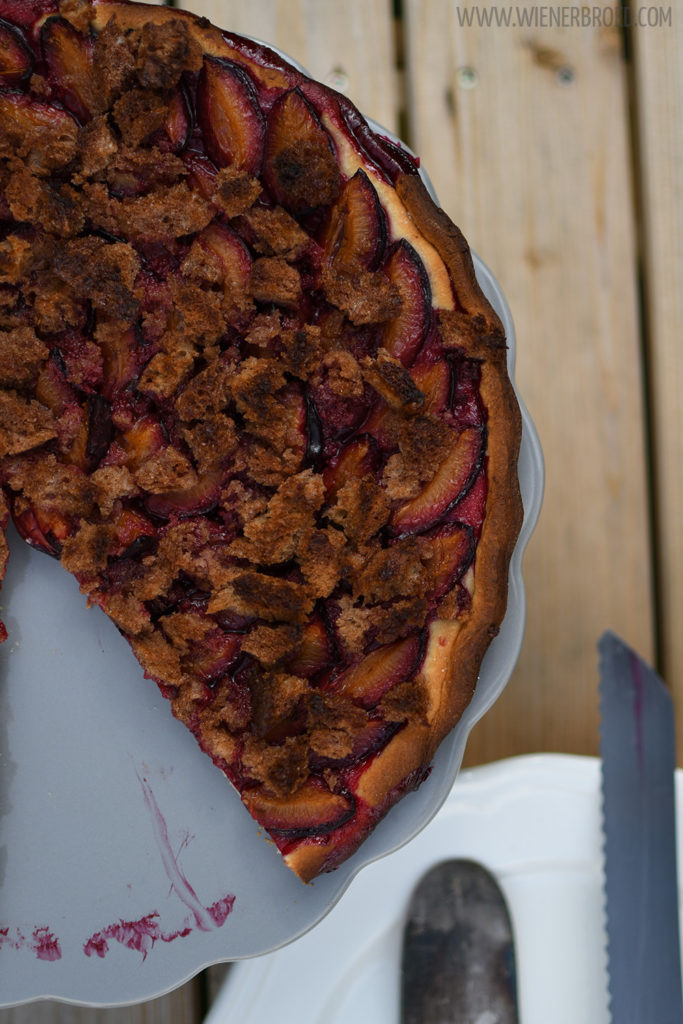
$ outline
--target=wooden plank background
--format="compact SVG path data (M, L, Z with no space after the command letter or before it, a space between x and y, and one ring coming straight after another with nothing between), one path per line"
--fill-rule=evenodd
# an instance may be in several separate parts
M359 3L342 0L261 0L252 3L242 0L179 0L174 6L203 14L220 27L268 41L302 64L313 77L349 95L365 113L389 129L396 130L398 119L398 88L394 46L394 24L390 0L365 0Z
M511 305L518 337L517 382L539 431L546 458L547 482L542 516L526 558L524 572L528 596L528 624L520 663L506 692L475 730L468 748L469 764L530 751L549 750L596 754L598 742L595 642L603 629L611 626L649 658L653 653L650 562L632 175L629 148L626 78L620 32L595 29L461 28L451 0L407 0L405 38L409 121L412 137L445 207L497 276Z
M683 497L683 287L683 135L683 25L674 10L672 26L622 32L617 28L491 28L460 25L454 0L191 0L185 6L232 30L266 39L294 56L318 78L344 90L364 112L402 135L420 154L444 206L501 283L518 329L517 384L540 433L548 469L544 509L523 565L528 599L527 630L519 664L505 693L471 735L467 763L481 763L514 754L548 750L595 754L598 748L596 639L606 626L617 630L647 658L657 658L676 696L680 737L683 725L683 518L679 511ZM93 1011L47 1003L0 1012L0 1024L182 1024L200 1022L216 971L171 995L140 1007ZM624 43L633 48L633 63L625 58Z
M671 24L633 29L633 103L642 231L642 271L645 306L644 322L651 417L657 576L659 587L658 634L662 674L677 693L676 711L679 763L683 762L683 294L681 274L683 263L683 21L681 9L672 9ZM647 18L648 5L639 1L633 9Z

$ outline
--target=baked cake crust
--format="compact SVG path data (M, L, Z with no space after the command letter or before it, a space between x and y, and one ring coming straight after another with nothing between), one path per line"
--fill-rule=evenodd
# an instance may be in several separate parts
M187 12L109 0L0 0L0 343L0 460L3 488L2 526L11 516L28 542L58 557L129 641L140 663L274 840L288 865L306 882L349 857L394 802L424 779L438 745L456 725L472 696L483 657L505 614L508 566L523 517L516 471L522 420L508 375L503 327L476 281L467 241L427 193L412 156L372 132L350 101L302 74L266 47L226 32Z

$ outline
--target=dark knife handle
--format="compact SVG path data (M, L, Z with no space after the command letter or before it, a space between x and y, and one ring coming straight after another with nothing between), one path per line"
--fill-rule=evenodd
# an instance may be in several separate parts
M450 860L437 865L424 876L412 894L404 936L401 982L402 1024L475 1024L482 1019L497 1024L519 1024L513 930L504 897L495 879L482 865L466 860Z

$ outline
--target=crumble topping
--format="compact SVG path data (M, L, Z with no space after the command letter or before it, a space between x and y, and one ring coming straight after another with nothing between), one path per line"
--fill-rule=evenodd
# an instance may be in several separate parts
M209 197L217 209L230 219L237 217L250 211L262 191L261 183L257 179L234 167L220 168L216 177L215 186L212 190Z
M484 428L486 413L478 393L477 361L502 339L461 309L433 310L420 256L392 235L373 183L362 171L348 178L312 95L255 74L249 62L204 56L184 17L124 28L116 13L96 33L88 0L65 0L26 46L33 63L24 79L0 87L0 510L6 521L6 498L19 531L30 543L54 555L126 636L142 666L240 789L278 800L300 794L331 795L342 808L347 765L367 759L407 723L424 722L429 701L418 670L430 621L468 612L461 548L448 542L462 515L471 531L480 530L484 498L467 500L483 464L476 451L457 485L443 469L464 431ZM359 670L352 694L342 692L344 673Z
M49 350L46 345L36 334L34 328L28 327L19 327L9 331L0 331L0 379L4 387L15 388L31 387L36 381Z

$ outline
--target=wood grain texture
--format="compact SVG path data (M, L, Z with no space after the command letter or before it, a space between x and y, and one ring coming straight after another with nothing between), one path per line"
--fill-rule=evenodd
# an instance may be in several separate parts
M52 1001L36 1002L0 1012L0 1024L199 1024L202 1018L196 986L190 983L173 993L140 1005L110 1009L97 1009L66 1005Z
M683 77L683 20L674 6L670 23L633 28L637 148L639 155L641 210L644 263L643 268L652 422L659 609L660 670L674 693L679 741L679 764L683 762L683 547L683 315ZM646 17L651 6L636 2L635 15Z
M254 36L276 46L304 65L313 77L348 95L363 113L392 130L396 130L398 119L398 93L394 54L394 31L391 0L367 0L351 2L347 0L263 0L246 4L243 0L185 0L175 5L205 16L218 26L242 34Z
M651 582L632 189L624 63L618 31L461 27L451 0L405 0L406 75L411 142L434 181L444 207L497 276L510 303L517 330L517 384L538 428L545 455L547 476L544 509L523 565L528 597L527 631L519 665L502 698L475 729L468 747L469 764L532 751L551 750L593 754L598 748L597 638L606 627L614 628L647 657L652 656Z

